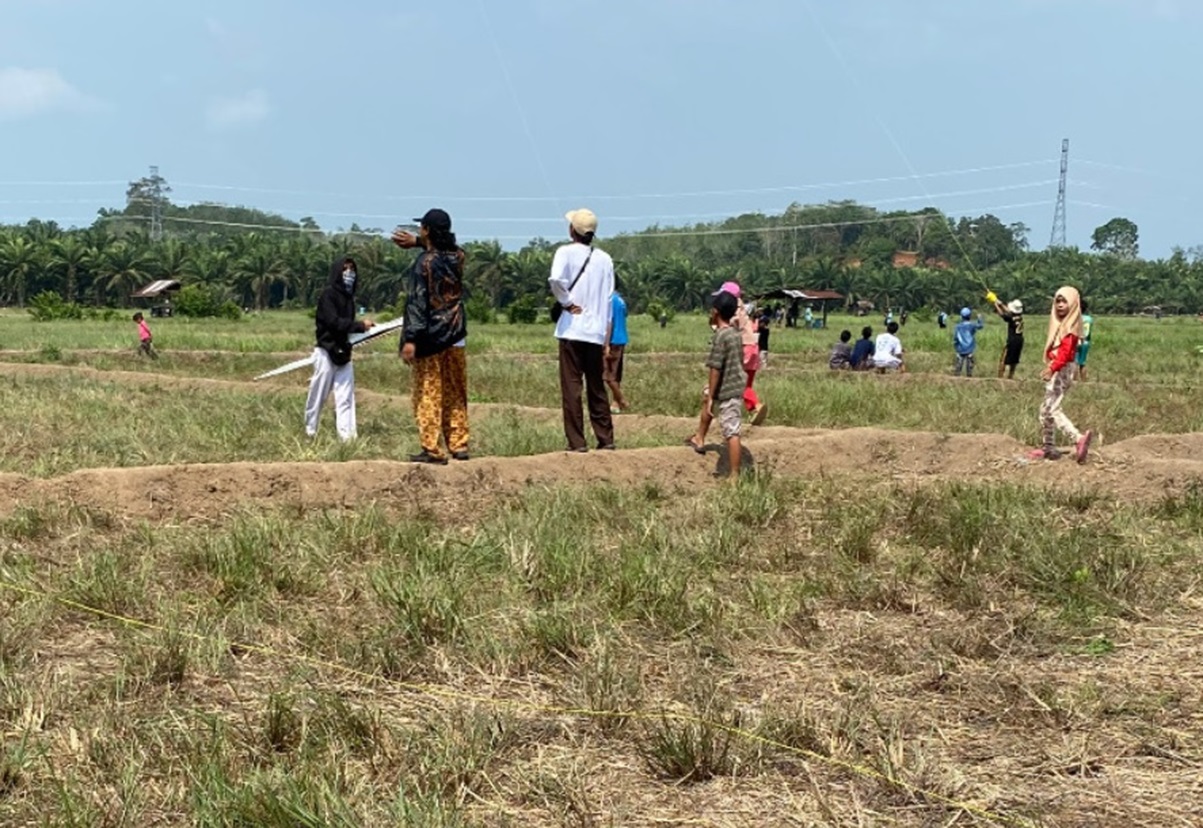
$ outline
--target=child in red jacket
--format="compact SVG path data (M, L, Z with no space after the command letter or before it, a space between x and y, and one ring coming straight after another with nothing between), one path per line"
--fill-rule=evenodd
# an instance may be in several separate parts
M1045 349L1046 366L1040 375L1047 384L1040 415L1044 444L1030 453L1032 459L1058 460L1063 454L1055 447L1055 435L1058 428L1075 442L1074 456L1078 463L1084 463L1094 435L1092 431L1080 432L1063 412L1061 407L1064 396L1071 386L1077 348L1083 334L1083 324L1079 292L1074 287L1064 286L1056 292L1050 317Z

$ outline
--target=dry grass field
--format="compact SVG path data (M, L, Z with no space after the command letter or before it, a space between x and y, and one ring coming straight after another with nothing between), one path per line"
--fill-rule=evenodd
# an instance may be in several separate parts
M0 316L0 823L15 826L733 826L888 825L1197 826L1203 763L1203 445L1197 320L1098 319L1089 380L1067 396L1067 413L1105 436L1087 464L1028 462L1041 390L1032 345L1016 382L992 378L1002 326L987 327L977 379L950 378L951 346L933 324L914 321L901 333L913 371L903 376L831 375L825 355L838 330L863 321L833 316L833 331L776 330L771 366L757 382L771 408L767 423L747 431L744 479L726 483L716 433L704 457L681 445L693 427L708 331L700 318L678 317L666 331L636 318L625 386L635 408L615 421L620 451L564 454L553 347L548 326L481 325L469 334L473 460L436 468L403 461L417 447L405 369L389 342L356 353L360 440L338 444L328 413L315 442L300 427L307 371L255 383L252 376L307 352L311 322L299 313L229 322L157 321L158 361L139 360L125 322L34 322L11 311Z

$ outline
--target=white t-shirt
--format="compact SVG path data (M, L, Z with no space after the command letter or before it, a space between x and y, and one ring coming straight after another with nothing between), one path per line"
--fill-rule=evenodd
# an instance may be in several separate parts
M900 341L895 335L888 333L882 333L877 336L873 358L874 366L881 368L896 368L901 365L903 349Z
M602 250L595 248L585 270L570 293L568 288L576 278L590 251L587 245L574 242L556 249L553 259L549 284L555 299L563 305L576 304L583 309L581 314L562 313L555 330L555 338L587 342L604 345L611 316L611 295L614 289L614 272L612 258Z

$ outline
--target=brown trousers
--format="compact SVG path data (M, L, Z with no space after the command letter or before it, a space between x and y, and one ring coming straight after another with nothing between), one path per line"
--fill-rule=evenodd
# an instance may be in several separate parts
M559 362L564 430L569 450L578 450L586 447L581 396L583 384L586 391L591 425L599 447L613 445L614 437L607 389L604 381L603 358L603 345L572 340L560 339L559 344Z
M450 347L435 355L415 359L412 364L413 374L412 401L422 449L434 456L444 456L440 446L440 435L445 441L449 452L467 451L469 439L466 348Z

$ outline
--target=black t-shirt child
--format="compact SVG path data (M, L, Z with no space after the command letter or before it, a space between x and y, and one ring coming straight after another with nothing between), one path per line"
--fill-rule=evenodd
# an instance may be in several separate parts
M1023 314L1002 313L1001 318L1006 322L1008 327L1007 336L1008 343L1022 341L1023 337L1023 329L1024 325Z

